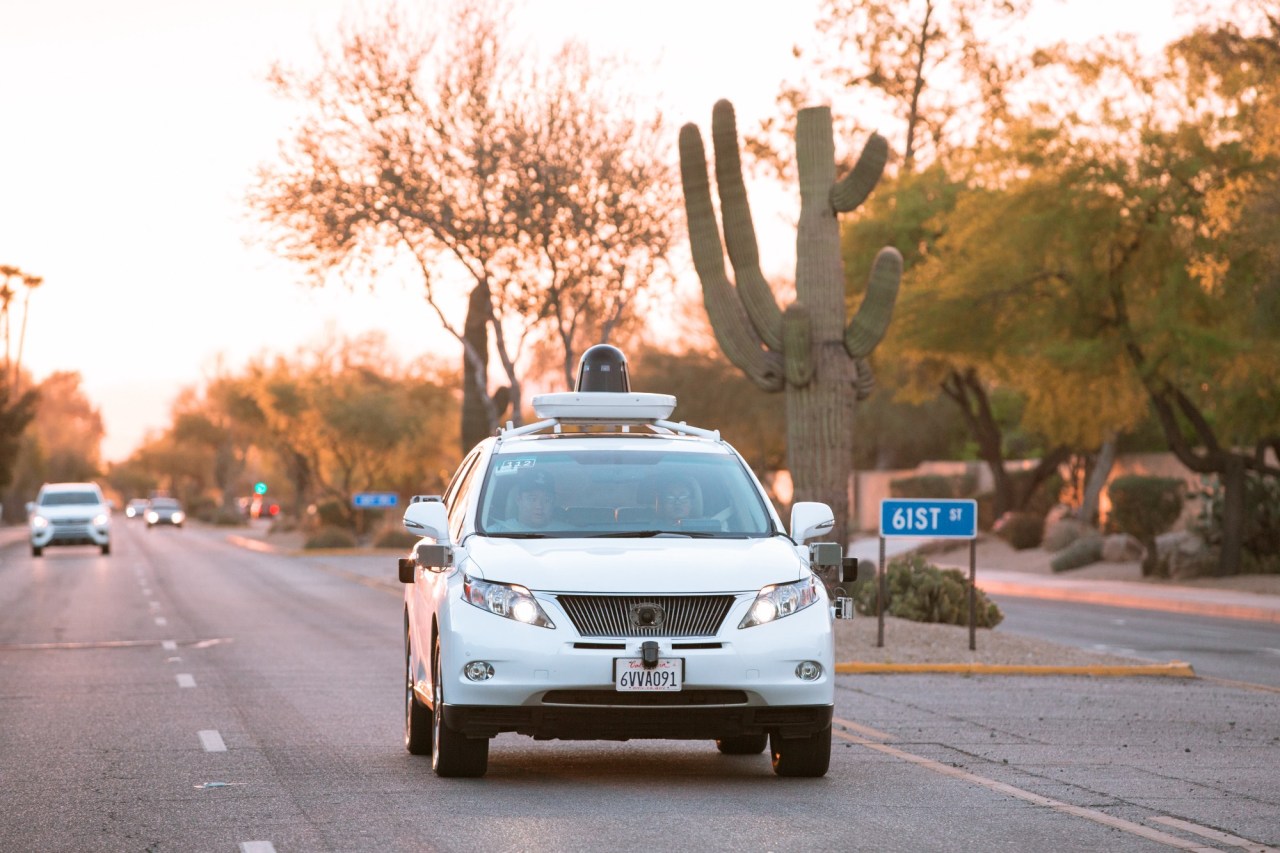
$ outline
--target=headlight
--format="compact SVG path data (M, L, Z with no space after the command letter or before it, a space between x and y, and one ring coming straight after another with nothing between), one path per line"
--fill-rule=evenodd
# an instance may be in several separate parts
M181 511L176 511L172 514L171 519L172 523L177 524L181 524L185 519L185 514Z
M105 527L108 523L109 519L108 515L104 513L105 514L99 514L93 518L93 524L98 527Z
M468 576L464 576L463 597L465 601L483 610L527 624L549 628L555 627L527 588L522 586L488 582Z
M49 526L49 521L41 516L37 515L32 517L31 522L33 529L38 530L43 530Z
M147 521L153 524L159 521L159 516L157 512L153 510L147 512L146 519Z
M811 576L806 579L792 583L771 585L762 588L738 627L745 628L768 623L796 613L819 601L819 592L816 578Z

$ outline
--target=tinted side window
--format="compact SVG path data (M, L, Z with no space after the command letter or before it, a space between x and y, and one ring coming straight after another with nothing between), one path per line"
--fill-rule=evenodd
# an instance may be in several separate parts
M450 533L454 542L459 541L465 516L467 497L480 454L474 451L464 462L446 492L444 499L448 514Z

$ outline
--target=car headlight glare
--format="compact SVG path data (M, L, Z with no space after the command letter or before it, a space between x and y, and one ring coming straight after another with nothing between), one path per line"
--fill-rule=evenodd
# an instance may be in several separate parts
M745 628L768 623L796 613L810 606L819 600L819 591L816 577L811 577L792 583L771 585L762 588L738 627Z
M109 520L107 514L103 513L93 517L93 524L98 527L103 527L107 525Z
M32 518L31 522L33 529L42 530L49 526L49 521L41 516L37 515Z
M483 610L530 625L549 628L555 627L527 588L521 586L490 582L468 576L464 576L463 597L465 601Z
M172 523L177 524L181 524L185 519L185 514L181 511L176 511L172 514L171 519Z

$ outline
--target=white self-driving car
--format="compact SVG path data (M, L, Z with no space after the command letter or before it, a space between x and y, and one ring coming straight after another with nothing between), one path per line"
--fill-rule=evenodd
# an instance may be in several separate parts
M65 545L96 545L103 555L110 554L110 507L98 485L91 483L55 483L42 486L35 501L27 505L31 548L33 556L41 556L44 548Z
M674 397L617 390L547 394L533 400L540 421L484 440L466 456L443 496L415 496L403 515L406 528L424 537L399 567L405 590L405 745L412 754L430 754L440 776L481 776L486 770L491 737L506 731L542 739L707 739L727 754L757 754L770 746L774 771L781 776L822 776L828 770L834 690L833 610L806 542L832 531L834 515L826 504L802 502L793 507L789 535L746 462L718 433L668 421Z

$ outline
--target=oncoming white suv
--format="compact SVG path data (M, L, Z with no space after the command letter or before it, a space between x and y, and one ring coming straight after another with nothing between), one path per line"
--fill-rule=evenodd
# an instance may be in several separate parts
M27 505L32 555L39 557L45 547L65 545L96 545L103 555L110 554L110 508L98 485L92 482L43 484L35 501Z
M831 532L834 517L826 504L796 503L789 536L745 460L716 432L669 422L674 397L625 391L625 358L608 346L621 362L623 389L542 395L532 403L541 421L485 439L467 455L442 497L415 497L404 513L405 528L424 537L399 567L405 590L405 746L413 754L430 754L440 776L481 776L487 768L490 739L501 732L517 732L540 739L707 739L729 754L757 754L770 747L774 771L781 776L823 776L828 770L834 697L833 610L805 542ZM588 361L599 346L584 354L578 388L591 387Z

